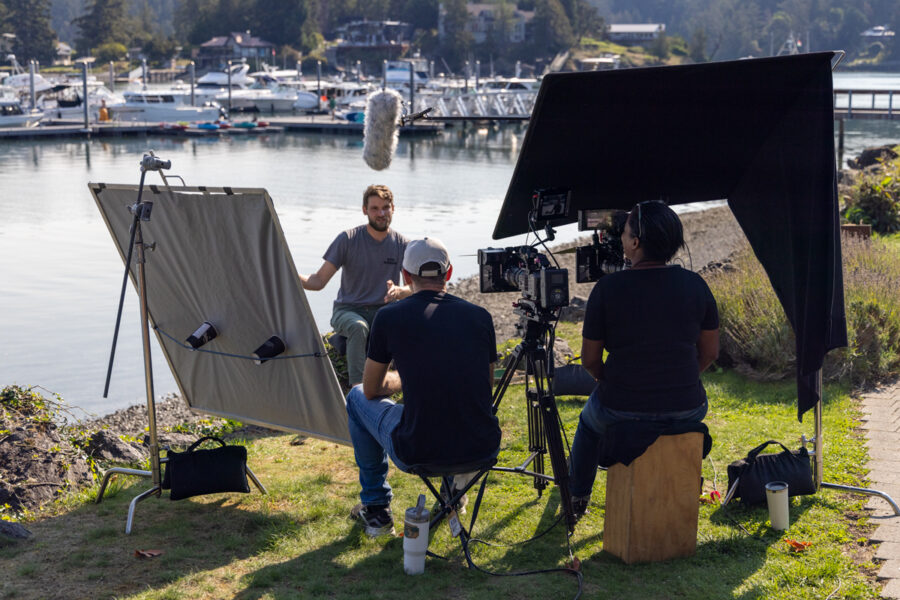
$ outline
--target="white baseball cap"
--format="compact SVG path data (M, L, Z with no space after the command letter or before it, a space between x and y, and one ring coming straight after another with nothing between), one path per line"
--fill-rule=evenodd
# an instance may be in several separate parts
M449 271L450 265L449 253L443 243L436 238L427 238L410 241L406 248L403 260L403 269L410 273L422 277L433 277L445 275Z

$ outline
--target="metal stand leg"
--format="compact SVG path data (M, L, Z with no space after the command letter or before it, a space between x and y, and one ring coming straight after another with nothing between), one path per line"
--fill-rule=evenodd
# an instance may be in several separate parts
M815 482L817 489L827 488L868 495L876 496L886 500L893 510L895 515L900 516L900 506L885 492L866 488L823 482L823 464L824 460L823 451L823 440L822 409L823 397L822 374L820 369L818 379L819 400L814 407L815 437L811 440L804 439L803 442L810 441L814 443L813 456Z
M262 494L267 495L267 491L266 489L251 470L249 467L245 467L247 475L252 482L258 489Z
M149 471L117 467L107 470L104 474L98 494L95 503L99 504L102 501L105 490L112 475L121 474L151 478L153 472Z
M134 513L137 503L153 495L159 495L161 491L160 486L154 486L154 487L134 497L129 506L126 524L125 533L129 535L131 531Z

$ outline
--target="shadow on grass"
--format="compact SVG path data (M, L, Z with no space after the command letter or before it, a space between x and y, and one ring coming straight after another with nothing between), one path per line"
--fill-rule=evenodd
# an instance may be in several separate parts
M150 486L145 479L123 487L113 486L101 504L88 503L66 513L26 524L33 537L0 550L0 570L4 575L0 588L0 597L33 598L112 598L163 587L195 572L215 569L266 551L274 534L299 534L304 525L287 515L250 510L241 505L244 494L221 494L174 502L166 496L147 499L137 505L131 536L124 533L128 505L132 498ZM154 558L137 558L134 552L148 549L161 550L163 554Z

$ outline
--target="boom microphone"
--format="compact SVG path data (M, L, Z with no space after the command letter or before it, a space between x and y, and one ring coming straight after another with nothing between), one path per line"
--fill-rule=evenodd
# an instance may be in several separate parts
M370 168L377 170L382 170L389 167L397 146L402 106L402 97L397 91L390 89L385 89L369 95L365 112L363 158Z

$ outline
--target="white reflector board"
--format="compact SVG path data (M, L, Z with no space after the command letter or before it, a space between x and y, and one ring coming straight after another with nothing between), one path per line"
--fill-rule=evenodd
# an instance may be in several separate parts
M142 201L153 203L150 221L142 221L144 244L155 244L155 249L146 252L145 274L150 322L185 401L196 411L350 444L344 396L316 326L269 195L264 189L145 186ZM89 187L124 262L126 258L133 216L128 208L137 201L138 186L89 183ZM273 335L285 342L284 359L271 360L259 365L248 359L209 353L205 350L248 357ZM184 341L206 320L218 331L218 336L195 352ZM136 250L132 256L131 283L137 282Z

